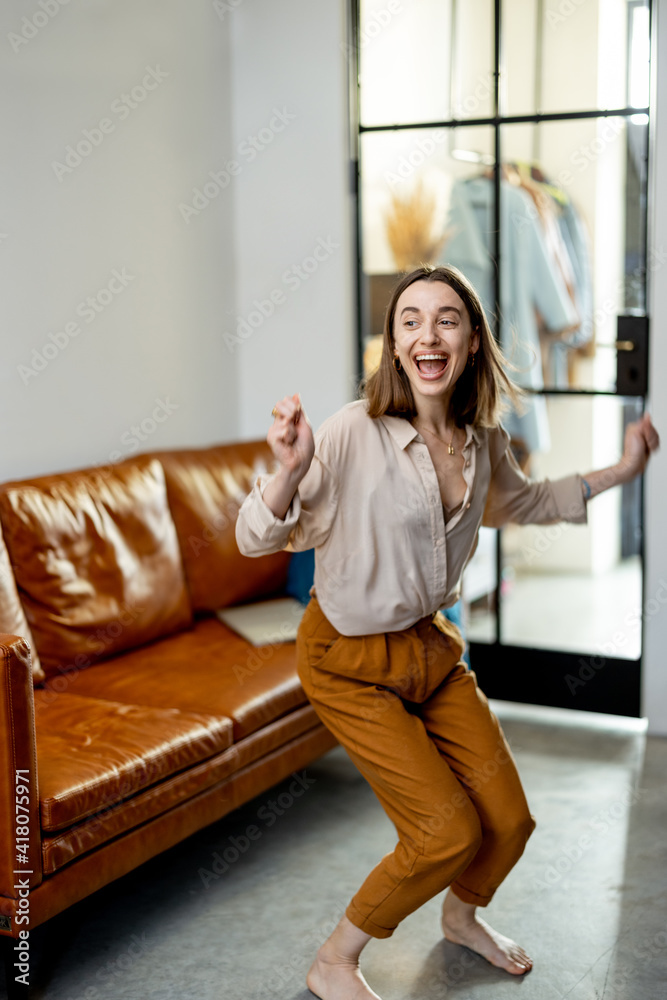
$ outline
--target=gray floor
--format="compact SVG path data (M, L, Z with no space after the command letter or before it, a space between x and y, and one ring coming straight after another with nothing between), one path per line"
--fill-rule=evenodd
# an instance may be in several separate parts
M294 799L287 782L31 934L33 996L53 1000L270 1000L312 1000L303 980L312 954L342 913L348 899L380 855L393 847L393 830L373 796L340 749L307 768L308 790ZM384 1000L482 1000L522 997L526 1000L657 1000L667 997L667 740L647 739L637 723L494 703L515 752L538 827L523 858L489 908L488 920L521 942L536 960L533 972L521 980L494 969L472 953L438 939L439 899L406 920L390 941L372 941L363 955L363 972Z

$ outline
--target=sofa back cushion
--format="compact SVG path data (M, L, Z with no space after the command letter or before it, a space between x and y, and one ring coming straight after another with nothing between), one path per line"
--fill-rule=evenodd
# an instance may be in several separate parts
M165 471L169 502L179 538L192 606L194 611L211 611L285 589L290 555L284 552L256 558L244 557L239 551L235 537L235 524L239 508L252 487L258 475L273 471L274 461L269 447L265 441L157 453Z
M0 486L0 518L23 605L47 678L59 672L70 672L190 625L191 616L177 537L168 506L163 470L159 462L145 457L102 469L90 469Z
M10 560L0 527L0 633L17 635L26 639L30 647L33 678L34 684L43 681L45 676L43 672L32 634L19 598Z

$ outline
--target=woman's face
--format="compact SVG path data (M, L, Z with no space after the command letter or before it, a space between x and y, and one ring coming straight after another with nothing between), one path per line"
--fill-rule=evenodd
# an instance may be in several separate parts
M399 359L411 384L415 399L441 397L449 399L456 383L467 365L469 352L477 352L479 345L479 332L473 332L467 308L456 291L442 281L418 280L406 288L397 301L394 319L394 353Z

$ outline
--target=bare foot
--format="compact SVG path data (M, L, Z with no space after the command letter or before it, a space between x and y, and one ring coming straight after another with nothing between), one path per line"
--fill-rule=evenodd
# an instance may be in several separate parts
M522 975L531 970L533 963L523 949L512 940L497 932L476 915L476 907L462 902L451 891L446 897L443 907L442 922L443 934L448 941L464 946L479 954L492 964L514 975Z
M359 968L358 962L346 960L327 952L328 942L319 949L317 956L306 977L306 983L310 991L322 1000L380 1000L379 996L369 987Z

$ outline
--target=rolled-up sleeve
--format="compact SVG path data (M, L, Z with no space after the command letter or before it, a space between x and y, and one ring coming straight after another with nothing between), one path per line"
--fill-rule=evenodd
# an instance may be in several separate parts
M485 526L497 528L509 522L521 524L546 524L564 521L575 523L587 523L587 511L579 475L575 474L555 480L534 481L525 476L517 464L511 451L509 437L504 428L497 428L489 434L491 469L490 483L482 522Z
M301 551L316 547L324 542L328 536L336 514L338 489L327 441L316 437L316 449L314 458L292 501L284 519L276 517L262 497L271 477L259 477L240 508L235 529L237 542L240 550L245 556L259 556L273 553L287 548L293 551Z

